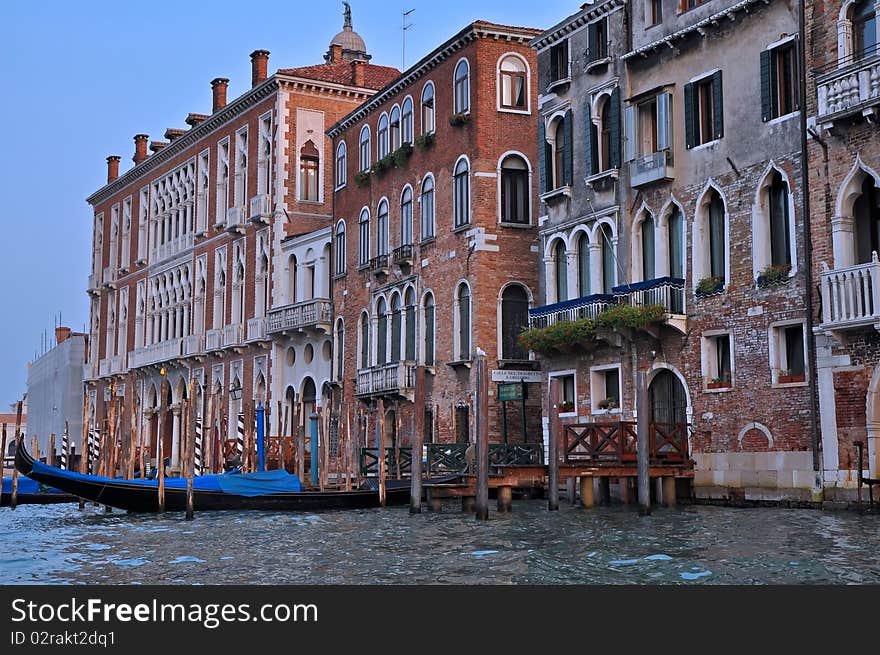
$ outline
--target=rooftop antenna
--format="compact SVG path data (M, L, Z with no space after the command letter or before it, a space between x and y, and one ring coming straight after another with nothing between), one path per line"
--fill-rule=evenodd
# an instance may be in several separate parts
M412 23L407 23L408 16L412 14L416 10L414 9L402 12L402 23L403 41L402 64L402 70L406 70L406 31L415 25Z

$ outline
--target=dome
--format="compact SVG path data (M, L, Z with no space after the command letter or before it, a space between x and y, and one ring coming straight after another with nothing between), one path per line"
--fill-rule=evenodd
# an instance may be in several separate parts
M366 52L366 46L362 37L350 27L347 26L330 41L331 46L335 44L342 46L343 50L361 53Z
M353 30L351 16L351 8L348 2L343 2L345 9L343 30L334 36L330 43L325 60L331 63L338 63L337 59L350 60L362 60L367 61L372 58L367 52L365 43L363 39L358 33ZM337 52L338 53L334 54L334 46L338 48ZM338 52L339 48L342 52Z

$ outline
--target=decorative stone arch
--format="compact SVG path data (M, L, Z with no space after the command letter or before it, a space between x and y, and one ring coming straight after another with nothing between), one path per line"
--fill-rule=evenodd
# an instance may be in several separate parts
M497 299L496 334L496 342L498 358L502 360L504 352L503 343L504 330L503 297L506 290L512 287L518 287L524 290L529 308L534 307L534 295L530 287L526 282L519 280L510 280L501 286L498 292ZM526 357L532 358L533 354L529 352Z
M566 269L566 288L568 291L567 296L571 289L571 268L570 264L571 256L571 249L569 246L569 237L563 231L552 235L547 239L544 259L546 288L548 303L551 299L555 302L562 302L569 298L559 298L558 285L557 252L556 254L557 246L561 243L566 259L565 263Z
M531 106L531 95L528 90L531 89L531 69L527 60L520 54L516 52L511 51L501 54L496 63L496 110L501 111L523 113L530 114ZM502 65L506 59L516 59L524 66L525 72L525 94L526 106L522 109L516 109L502 106L503 92L501 81Z
M874 371L867 391L866 404L867 454L868 459L869 477L875 479L880 478L880 365L874 367Z
M472 93L471 84L472 80L471 71L471 65L467 57L461 56L453 68L452 83L452 112L461 112L466 114L471 112L471 103ZM458 74L459 66L464 63L466 68L465 79L467 95L465 99L466 107L462 108L456 106L456 84L458 80Z
M654 226L654 252L655 268L658 260L657 251L657 244L658 224L657 217L644 200L641 205L634 215L632 227L631 252L631 262L630 279L633 281L642 281L644 276L643 273L644 266L643 249L643 228L646 221L650 218Z
M763 434L767 440L767 450L773 449L774 439L769 428L760 423L752 421L743 426L737 437L738 444L740 450L743 450L743 441L748 433L755 430Z
M521 160L525 165L527 173L527 187L530 191L533 187L533 169L529 158L522 152L515 150L508 150L501 155L497 161L496 170L497 218L498 222L502 222L502 171L504 162L508 159L513 158ZM528 192L528 224L532 224L533 206L532 193Z
M772 159L763 172L757 185L752 207L752 237L753 275L756 280L762 270L772 263L769 195L768 190L775 174L779 174L788 190L787 197L789 252L789 257L791 264L790 278L796 274L798 261L796 243L794 191L790 177L783 168Z
M876 186L880 187L880 175L862 160L858 153L853 166L841 184L835 203L835 214L832 218L832 239L834 262L834 268L845 268L855 264L856 252L854 236L855 230L854 204L861 193L861 187L866 177L872 177Z
M711 268L710 240L708 223L709 221L708 210L712 191L717 192L721 199L724 211L724 234L725 278L724 287L726 288L730 280L730 263L729 248L730 216L729 201L722 189L721 185L710 177L704 186L695 204L694 220L692 228L692 256L693 284L695 289L701 279L710 276Z
M682 264L682 278L686 277L687 270L686 213L683 203L676 198L672 193L655 217L656 268L658 277L671 276L672 263L670 250L671 238L669 231L669 219L676 207L680 213L682 223L681 240L679 244Z
M686 411L687 423L691 425L693 417L693 407L690 389L685 377L679 369L673 365L666 362L654 362L647 374L647 385L649 386L659 372L665 370L669 371L676 376L683 388L686 400Z
M467 279L461 278L455 284L453 290L452 302L453 326L453 358L458 360L461 349L461 335L464 327L468 336L469 345L468 352L473 353L475 349L473 328L475 312L475 299L472 287ZM463 286L467 288L469 301L468 325L462 327L462 318L459 303L460 290Z
M851 60L854 54L852 11L859 0L847 0L842 3L837 22L837 33L838 67L844 67L852 64ZM880 3L875 0L874 4L876 13L880 14Z

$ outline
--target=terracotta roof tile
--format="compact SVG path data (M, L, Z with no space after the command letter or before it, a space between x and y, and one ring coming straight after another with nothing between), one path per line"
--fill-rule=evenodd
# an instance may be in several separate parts
M501 30L515 30L535 34L542 34L544 30L529 27L515 26L494 23L482 20L478 20L473 23L473 27L486 27Z
M354 74L352 61L343 61L339 62L278 70L279 74L292 76L339 84L349 85L353 84ZM396 68L364 63L364 88L380 89L387 85L400 76L400 71Z

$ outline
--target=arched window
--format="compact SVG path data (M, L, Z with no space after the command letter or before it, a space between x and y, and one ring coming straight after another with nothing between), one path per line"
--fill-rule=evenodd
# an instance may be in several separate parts
M560 238L557 242L554 248L555 284L556 296L556 302L562 302L568 299L567 270L567 261L566 248L564 243Z
M566 178L565 174L566 168L566 151L567 147L566 143L567 131L566 122L563 118L557 121L555 128L555 138L553 156L554 189L559 188L566 185Z
M338 221L335 236L335 275L342 275L346 273L346 263L347 259L346 244L346 227L344 221Z
M599 234L601 241L602 263L602 293L607 294L611 294L615 283L615 268L616 264L613 245L611 228L607 223L603 223L600 227Z
M512 55L504 58L500 66L500 104L502 108L511 109L526 109L526 65L520 58Z
M435 335L435 304L433 295L429 293L425 296L424 303L424 329L423 360L425 365L430 366L434 365Z
M396 293L392 296L391 303L391 363L399 362L401 358L402 318L401 303L400 295Z
M457 161L454 169L453 180L454 220L454 227L458 228L468 224L470 220L469 207L469 168L467 159L463 157Z
M598 137L599 157L599 172L607 171L611 169L612 149L612 111L610 111L611 103L610 96L605 96L600 103L600 128Z
M435 129L435 110L434 87L432 82L427 82L423 89L421 99L421 130L422 134L434 133Z
M693 261L694 277L695 282L715 278L723 283L726 279L725 210L724 201L716 188L710 187L698 203L694 231ZM769 240L769 230L764 235L764 240Z
M384 298L380 297L377 304L377 365L381 366L388 363L387 354L387 306Z
M370 364L370 321L369 316L366 312L362 312L360 320L360 368L363 369L369 368Z
M347 183L347 149L344 141L339 143L336 154L336 188L344 187Z
M470 290L467 284L461 283L458 288L456 294L457 346L456 355L460 361L469 360L471 356L471 299Z
M469 110L469 67L467 59L462 59L456 66L454 74L454 104L453 111L456 113L467 113Z
M319 201L319 151L312 141L308 140L303 146L300 152L300 200L307 201Z
M338 318L336 325L335 336L336 345L335 343L336 377L336 381L342 381L344 373L344 324L342 318Z
M365 125L360 132L359 145L359 167L361 171L366 171L370 169L371 163L371 139L369 126Z
M401 198L400 213L400 245L411 245L413 241L413 224L412 207L413 199L411 186L408 186L404 188Z
M851 9L853 49L854 59L860 59L871 56L877 52L876 13L876 6L874 0L859 0Z
M377 131L377 160L380 160L389 154L389 119L387 114L383 113L379 119Z
M401 129L401 143L413 144L413 102L411 97L407 97L404 101L402 106Z
M389 129L390 133L390 153L395 151L401 146L401 114L399 106L395 105L390 114L390 125Z
M771 256L771 264L777 266L791 266L791 251L789 205L788 201L789 190L779 171L774 171L771 183L768 189L769 197L769 217Z
M710 261L709 272L712 277L725 278L726 263L725 259L725 248L724 203L719 193L713 188L708 208L709 230L709 249Z
M523 360L528 359L528 351L521 345L519 337L521 333L528 325L528 312L529 304L527 292L521 285L513 284L506 288L502 294L501 307L502 359L509 360Z
M361 212L359 220L359 258L358 262L360 266L364 266L368 264L370 259L370 214L368 209L364 208Z
M589 239L586 233L581 233L578 239L578 270L579 292L581 298L591 294L590 246Z
M646 281L656 279L655 254L655 227L653 218L650 214L646 214L644 219L641 224L641 238L642 280Z
M526 224L530 223L529 200L529 176L527 164L520 156L510 155L503 160L501 167L501 221L511 223Z
M684 230L683 219L681 210L677 205L673 205L668 220L668 241L669 263L669 275L674 278L680 279L684 279L684 248L683 244Z
M880 255L880 191L871 175L865 175L861 187L861 193L856 199L853 205L853 216L855 220L856 244L856 264L868 263L872 261L872 253L877 251Z
M389 208L387 200L383 198L379 204L377 212L377 256L387 255L389 247Z
M298 261L295 255L291 254L288 259L287 274L287 300L288 304L295 303L297 298ZM225 284L225 276L221 281L221 284Z
M423 242L433 239L435 235L434 204L434 182L433 177L429 175L423 181L421 190L420 205L420 238Z
M405 323L405 332L404 355L405 360L413 362L416 358L416 328L415 293L411 287L406 291L405 298L405 313L404 317Z

